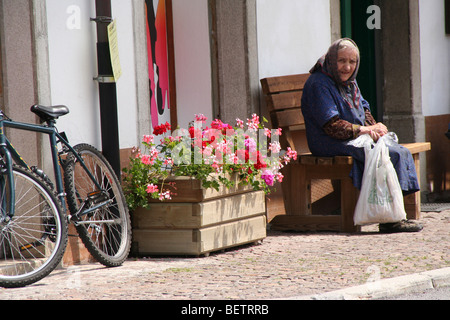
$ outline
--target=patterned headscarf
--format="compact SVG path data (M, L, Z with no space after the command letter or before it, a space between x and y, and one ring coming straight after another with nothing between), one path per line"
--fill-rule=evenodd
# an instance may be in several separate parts
M359 108L361 99L361 92L356 82L356 78L359 70L360 62L360 57L359 50L355 42L347 37L336 41L331 45L326 55L322 56L310 71L312 73L320 71L329 76L336 84L342 97L346 101L350 108ZM349 41L358 50L356 68L352 76L346 81L342 82L338 72L338 53L341 48L342 50L342 42Z

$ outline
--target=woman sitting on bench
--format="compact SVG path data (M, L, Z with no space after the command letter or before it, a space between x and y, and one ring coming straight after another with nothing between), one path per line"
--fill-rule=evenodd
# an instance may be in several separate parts
M320 59L310 72L310 76L304 87L302 99L302 110L305 122L308 145L313 155L326 157L341 156L352 156L354 160L351 176L355 187L361 189L365 157L364 149L351 146L346 143L362 134L369 134L375 142L389 131L383 123L377 123L371 115L369 103L362 96L356 81L360 63L360 54L357 45L350 39L345 38L337 41L331 45L327 54ZM404 195L419 191L419 187L416 170L412 156L408 149L401 146L389 147L389 153L400 183ZM380 232L416 232L422 230L423 226L411 220L405 220L395 223L379 224Z

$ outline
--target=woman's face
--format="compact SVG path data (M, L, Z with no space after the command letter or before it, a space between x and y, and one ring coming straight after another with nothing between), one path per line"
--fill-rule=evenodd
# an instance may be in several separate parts
M339 51L338 54L337 65L338 63L338 73L340 78L342 82L344 82L348 81L355 71L357 65L358 57L357 51L353 48L346 48Z

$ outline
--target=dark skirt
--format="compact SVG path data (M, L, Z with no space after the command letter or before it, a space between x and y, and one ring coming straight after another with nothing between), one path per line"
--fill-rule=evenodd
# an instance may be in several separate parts
M360 190L361 189L364 169L365 157L365 153L364 148L355 147L344 141L339 141L325 136L325 139L309 141L309 145L312 153L317 156L331 157L334 156L344 156L346 155L354 157L354 162L350 176L353 180L353 185ZM409 150L406 148L398 144L390 144L388 145L390 157L397 174L400 185L404 195L412 194L420 190L415 166L413 158Z

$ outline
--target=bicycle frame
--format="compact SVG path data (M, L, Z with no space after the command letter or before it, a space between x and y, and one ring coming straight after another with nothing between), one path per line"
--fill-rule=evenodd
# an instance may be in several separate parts
M58 143L61 143L71 151L100 191L101 187L97 182L90 171L86 166L82 158L73 148L65 138L57 131L54 120L47 122L47 125L43 124L31 124L5 119L3 114L0 110L0 154L4 159L9 181L11 181L10 186L14 191L12 165L13 161L19 165L29 168L28 164L23 159L7 138L4 132L4 127L47 134L49 138L52 155L52 160L56 184L57 196L60 201L64 213L68 212L67 211L65 200L66 195L64 190L62 174L60 166L60 160L58 150ZM14 198L11 198L9 217L10 219L14 214ZM11 196L14 197L14 192L10 192Z

